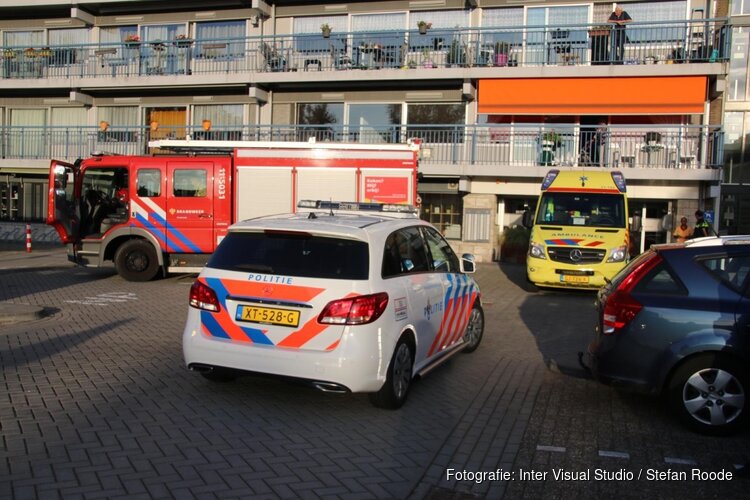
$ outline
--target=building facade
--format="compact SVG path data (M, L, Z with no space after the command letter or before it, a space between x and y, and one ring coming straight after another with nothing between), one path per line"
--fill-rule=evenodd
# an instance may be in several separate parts
M746 122L747 63L734 60L735 47L747 38L747 28L730 24L728 1L692 0L621 2L632 21L622 25L609 22L614 2L477 0L356 1L213 0L207 8L206 2L128 1L35 1L26 6L0 1L0 220L42 220L46 204L45 176L51 158L74 160L97 150L120 154L149 154L148 140L164 138L402 142L415 136L423 141L419 187L423 217L435 224L459 251L471 251L486 261L497 257L498 239L504 228L518 224L524 208L534 203L544 174L551 168L620 169L628 180L631 215L641 221L640 244L668 241L675 221L699 208L718 214L721 198L732 201L719 185L735 182L743 169L737 159L724 169L724 158L735 151L734 127L726 144L723 120L725 94L744 96L728 105L728 126ZM727 227L728 212L723 211L716 227Z

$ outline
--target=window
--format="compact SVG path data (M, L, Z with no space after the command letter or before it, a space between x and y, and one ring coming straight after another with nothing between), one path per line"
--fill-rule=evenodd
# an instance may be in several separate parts
M331 279L354 280L364 280L368 278L369 270L369 248L366 242L342 238L313 236L307 233L273 233L229 232L210 259L207 265L212 268L246 272L255 272L279 275Z
M439 230L446 239L461 240L462 210L462 199L460 195L454 194L432 194L424 193L421 195L423 200L422 207L421 218L429 222Z
M750 0L735 0L731 1L732 9L731 15L737 15L750 14Z
M242 104L224 104L222 105L198 105L193 107L193 124L194 128L193 137L197 139L224 140L242 140L243 118L243 113L244 109Z
M454 103L452 104L409 104L407 110L407 122L409 126L407 133L409 138L420 138L426 143L439 143L450 144L461 143L464 139L466 106L462 103Z
M399 230L389 235L385 242L383 263L382 270L382 277L386 278L411 273L424 272L429 270L427 254L421 234L418 228L413 227Z
M224 21L220 22L214 22L196 23L195 28L196 47L195 50L196 57L206 57L210 55L214 57L226 55L234 57L241 57L244 53L244 39L246 35L246 26L245 21ZM227 47L215 48L225 43Z
M432 228L424 228L425 240L430 255L432 260L432 267L435 271L442 272L459 272L460 270L458 257L455 254L446 240L442 238L438 232Z
M342 129L344 121L344 103L301 103L297 105L297 124L303 126L299 128L298 134L299 134L298 140L307 141L310 137L314 137L318 140L338 141L341 140Z
M624 196L620 195L584 193L545 192L540 202L541 206L537 216L536 224L552 223L556 225L571 226L625 228Z
M469 40L461 39L461 29L470 26L469 10L445 10L437 11L414 12L410 13L410 30L416 30L418 22L423 21L431 24L430 29L424 34L410 36L409 47L411 51L432 50L445 50L454 43L465 48ZM460 58L456 58L455 63L461 64L466 62Z
M521 46L524 33L518 28L524 25L524 8L519 8L484 9L482 15L482 42L485 47L489 46L494 49L495 43L504 42L513 46Z
M748 27L737 27L733 29L732 38L731 53L727 90L727 98L731 101L744 101L747 97L748 67L748 48L750 43Z
M349 109L349 130L355 142L370 143L400 143L401 104L350 104Z
M739 291L743 289L750 273L750 255L741 255L739 256L725 256L709 259L702 261L702 265L712 273L715 277Z
M161 171L158 169L139 169L137 175L137 195L143 197L157 197L161 196Z
M179 169L174 171L173 188L173 193L175 197L205 197L207 192L207 174L206 170L199 169L181 170Z
M347 27L348 21L346 16L314 16L310 17L299 17L294 19L295 50L304 53L326 53L332 50L346 51L346 47ZM328 24L331 28L331 34L330 38L324 38L321 34L321 25Z
M673 275L666 267L662 261L644 277L635 287L633 291L635 293L670 295L686 295L687 292L680 282Z
M394 61L388 61L391 67L400 67L400 62L394 59L400 57L401 49L405 42L404 32L402 31L406 26L406 13L384 13L381 14L351 15L352 46L355 50L354 55L355 63L365 65L365 57L371 57L368 53L360 52L360 47L364 49L370 46L377 45L381 47L381 53Z

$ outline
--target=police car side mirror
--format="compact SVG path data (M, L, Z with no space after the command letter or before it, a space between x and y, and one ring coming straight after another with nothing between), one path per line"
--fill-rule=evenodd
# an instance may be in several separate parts
M474 273L476 269L475 262L475 258L473 254L466 253L462 255L460 263L460 268L461 272L466 274L470 274Z

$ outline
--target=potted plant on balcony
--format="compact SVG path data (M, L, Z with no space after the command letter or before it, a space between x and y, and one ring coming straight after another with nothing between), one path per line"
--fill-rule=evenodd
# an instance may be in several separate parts
M422 63L424 68L432 68L434 67L434 63L431 58L428 49L424 49L422 53Z
M24 50L24 57L27 58L35 58L37 55L36 49L29 47Z
M12 49L4 49L3 52L3 58L6 59L15 59L16 57L16 51Z
M542 132L539 137L539 140L541 147L539 162L541 166L548 166L554 164L555 160L555 151L561 144L561 136L553 130Z
M448 51L447 58L447 63L451 66L462 66L466 64L466 53L464 47L461 43L459 39L455 38L452 41Z
M328 23L325 23L321 25L322 36L325 38L329 38L332 30Z
M428 29L432 28L432 23L427 22L422 20L421 20L417 23L418 29L420 34L426 34Z
M510 48L510 44L508 42L504 42L500 41L495 44L495 66L508 66L508 56Z
M140 42L141 42L140 38L137 34L133 34L131 33L126 36L124 40L125 46L132 49L137 48L140 46Z
M193 40L189 38L184 34L180 34L175 37L175 41L174 42L175 46L182 48L188 47L192 45L193 44Z

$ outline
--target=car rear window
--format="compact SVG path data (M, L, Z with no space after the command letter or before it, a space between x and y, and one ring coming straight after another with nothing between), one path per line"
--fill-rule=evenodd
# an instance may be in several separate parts
M211 268L233 271L316 278L358 280L368 279L369 262L368 243L361 241L331 237L325 237L299 232L230 232L223 240L209 260L207 266Z

